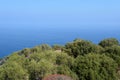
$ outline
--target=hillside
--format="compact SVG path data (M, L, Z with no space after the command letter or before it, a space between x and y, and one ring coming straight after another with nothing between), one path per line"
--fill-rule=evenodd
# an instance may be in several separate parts
M99 44L95 44L90 41L79 39L75 39L74 41L66 43L64 46L56 45L50 46L46 44L41 45L31 48L26 48L17 52L13 53L7 57L4 58L0 60L0 80L45 80L119 80L120 72L120 47L119 43L120 44L118 40L114 38L107 38L109 39L105 39L99 42Z

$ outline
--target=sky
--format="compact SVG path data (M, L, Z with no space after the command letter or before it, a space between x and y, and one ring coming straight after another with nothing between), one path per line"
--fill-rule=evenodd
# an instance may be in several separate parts
M80 27L82 25L100 25L104 27L105 25L109 26L114 25L114 28L119 28L120 24L120 0L0 0L0 24L4 24L8 25L12 24L13 25L29 25L46 26L48 27L53 26L57 26L57 25L66 27L69 26L78 26ZM90 28L94 28L96 27L92 27Z

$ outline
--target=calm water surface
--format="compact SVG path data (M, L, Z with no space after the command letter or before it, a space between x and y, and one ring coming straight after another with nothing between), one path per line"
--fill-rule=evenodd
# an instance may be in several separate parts
M57 25L52 26L50 25L46 26L42 26L34 25L36 26L30 25L0 25L0 57L3 57L8 55L12 53L13 52L20 50L24 48L30 48L40 44L44 44L46 43L50 45L57 44L63 45L68 42L74 40L75 38L79 38L89 40L93 42L93 43L97 43L102 39L111 37L118 38L116 39L120 40L120 29L115 28L111 28L111 26L101 26L96 25L96 28L94 25L94 29L92 26L55 26ZM108 28L103 28L106 27ZM118 25L117 27L119 27Z

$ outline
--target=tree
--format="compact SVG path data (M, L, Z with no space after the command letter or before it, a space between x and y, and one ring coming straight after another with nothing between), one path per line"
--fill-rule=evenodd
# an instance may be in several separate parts
M103 47L109 47L115 45L119 45L119 41L117 39L113 38L109 38L105 39L101 41L100 41L99 45Z
M57 45L53 45L52 48L55 50L62 50L63 48L63 46L59 45L55 44Z
M105 54L113 59L118 63L118 64L120 68L120 46L114 45L115 46L107 47L106 47L104 52Z
M30 75L29 78L30 76L29 80L40 80L46 76L54 73L54 68L53 64L46 60L42 60L38 62L37 62L34 60L32 60L28 66L28 71Z
M53 74L56 73L56 69L54 65L56 61L56 55L54 51L50 50L46 50L44 51L38 52L34 52L34 54L31 54L29 58L29 64L28 64L26 69L28 69L28 73L30 74L30 78L28 79L33 80L39 80L40 78L40 80L47 75Z
M20 55L24 54L25 57L27 57L32 53L31 50L32 49L26 48L17 53Z
M1 66L0 69L0 80L29 80L29 78L26 70L21 67L23 66L21 66L17 63L13 61L12 62L8 62Z
M40 46L43 51L47 50L51 50L51 47L50 46L46 44L43 44Z
M67 65L69 67L73 66L74 62L74 58L70 56L65 53L57 53L56 56L56 64L59 65Z
M99 50L101 49L96 45L89 41L86 41L86 40L76 39L76 40L74 40L73 42L70 43L68 43L65 45L65 49L63 50L68 53L69 55L76 57L80 55L85 55L85 54L91 53L91 52L100 52ZM99 49L98 48L99 48ZM98 51L97 51L98 50Z
M88 54L84 56L78 56L76 59L74 69L76 73L79 77L79 80L117 80L117 73L116 75L117 64L113 59L104 55L98 54Z
M118 80L118 77L117 77L120 73L120 47L118 41L114 39L109 39L102 42L98 45L92 43L92 42L84 40L78 39L77 39L72 42L66 44L64 47L56 45L51 48L49 45L42 45L31 48L27 48L22 50L18 52L16 52L5 58L3 58L0 66L0 80L41 80L46 77L50 75L61 75L59 76L55 76L57 80L58 78L58 77L62 79L65 78L65 80L67 75L68 77L69 75L69 79L67 78L69 80L72 78L74 80ZM61 49L62 49L61 53L54 50L58 50Z

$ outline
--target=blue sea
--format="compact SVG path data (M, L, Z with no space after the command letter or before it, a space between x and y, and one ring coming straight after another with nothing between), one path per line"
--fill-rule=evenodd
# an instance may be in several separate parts
M88 40L89 40L96 44L100 42L99 41L106 38L110 38L113 37L118 39L119 41L120 39L120 31L119 26L115 25L117 26L100 25L67 25L20 25L16 24L16 25L9 24L9 25L4 24L0 24L0 57L3 57L7 56L16 51L18 51L25 48L29 48L42 44L50 44L48 45L58 44L63 45L67 43L68 42L70 42L77 38Z

